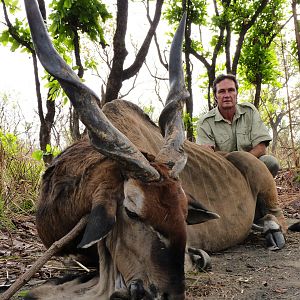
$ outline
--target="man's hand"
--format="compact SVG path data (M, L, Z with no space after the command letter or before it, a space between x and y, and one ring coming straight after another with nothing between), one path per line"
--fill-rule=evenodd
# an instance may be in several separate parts
M252 154L258 158L261 156L266 154L266 149L267 147L265 143L263 142L260 143L250 150L250 151L248 152Z

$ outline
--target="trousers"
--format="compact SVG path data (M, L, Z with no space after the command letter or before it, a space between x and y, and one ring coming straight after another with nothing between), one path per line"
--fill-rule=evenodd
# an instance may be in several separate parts
M274 156L270 155L263 155L259 157L259 161L260 160L266 165L273 177L275 177L277 174L280 168L279 162L278 161Z

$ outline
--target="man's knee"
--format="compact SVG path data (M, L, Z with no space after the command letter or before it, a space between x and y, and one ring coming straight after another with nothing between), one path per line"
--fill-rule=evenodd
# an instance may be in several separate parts
M269 155L264 155L258 158L267 166L267 167L271 173L274 178L276 176L278 172L280 167L279 164L278 160L273 156Z

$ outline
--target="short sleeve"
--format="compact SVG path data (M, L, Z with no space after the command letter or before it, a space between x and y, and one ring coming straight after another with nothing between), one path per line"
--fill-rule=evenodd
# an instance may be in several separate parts
M257 109L255 108L253 108L252 127L251 133L251 137L252 147L254 147L260 143L262 142L266 142L267 144L267 146L272 139L269 133L267 128L263 122L261 118Z
M202 118L198 121L197 126L197 132L196 143L202 145L215 145L215 141L213 135L211 127L207 119L204 119Z

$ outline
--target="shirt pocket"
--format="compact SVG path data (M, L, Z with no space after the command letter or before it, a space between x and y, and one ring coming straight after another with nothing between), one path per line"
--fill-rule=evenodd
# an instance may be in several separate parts
M220 151L224 151L229 152L233 151L232 147L234 146L231 139L230 135L229 135L225 133L221 133L223 134L219 134L216 139L216 150Z
M237 145L237 150L241 151L241 150L245 151L249 151L253 148L251 139L250 138L250 131L248 127L244 126L240 126L240 127L236 129Z

